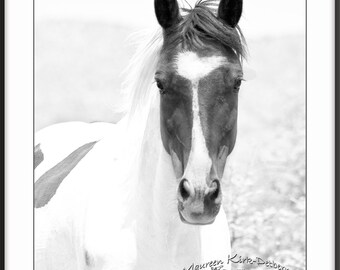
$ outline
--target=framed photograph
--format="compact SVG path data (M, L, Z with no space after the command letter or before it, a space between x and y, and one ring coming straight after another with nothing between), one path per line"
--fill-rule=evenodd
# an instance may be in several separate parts
M5 79L5 241L5 269L66 270L72 269L135 270L190 270L335 269L335 239L339 238L335 224L336 176L335 149L340 146L336 144L335 113L336 108L335 79L335 17L333 1L280 0L133 0L127 1L105 0L36 0L32 1L6 0Z

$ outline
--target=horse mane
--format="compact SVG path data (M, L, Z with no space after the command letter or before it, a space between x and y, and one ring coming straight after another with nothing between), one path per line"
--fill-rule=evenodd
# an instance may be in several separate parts
M157 30L136 33L132 38L134 40L138 40L138 44L137 49L124 72L125 74L125 79L123 83L124 94L126 95L128 104L128 114L130 119L136 115L141 115L141 110L145 111L150 98L151 89L155 88L154 79L155 72L163 42L162 32L160 28L155 29Z

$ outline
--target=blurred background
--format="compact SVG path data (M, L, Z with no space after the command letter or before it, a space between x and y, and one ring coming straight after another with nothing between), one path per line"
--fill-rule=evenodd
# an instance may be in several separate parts
M238 136L235 148L229 159L227 171L230 181L224 185L224 206L228 216L232 238L232 249L234 254L273 260L291 269L301 270L305 268L305 84L305 0L244 0L244 12L239 24L248 43L249 56L245 66L246 80L243 84L239 96ZM117 106L123 101L120 90L123 79L122 74L135 50L135 46L127 41L134 32L158 26L154 15L153 0L132 0L128 1L108 0L35 0L35 129L39 130L54 123L77 120L89 122L96 121L117 122L122 116L122 112L117 111ZM247 269L265 269L247 265L236 265L235 267ZM196 1L188 0L193 6Z

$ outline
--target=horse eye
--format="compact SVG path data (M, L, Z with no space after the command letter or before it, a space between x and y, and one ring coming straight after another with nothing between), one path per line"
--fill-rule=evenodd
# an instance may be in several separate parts
M160 81L156 81L157 86L159 89L163 89L163 85L162 84Z
M158 80L156 80L156 83L158 88L160 92L160 94L164 94L165 92L165 90L163 84Z
M237 79L234 86L234 92L238 92L240 88L242 81L242 79Z

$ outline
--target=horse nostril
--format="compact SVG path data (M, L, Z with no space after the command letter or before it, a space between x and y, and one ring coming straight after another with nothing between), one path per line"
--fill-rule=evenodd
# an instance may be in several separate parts
M184 179L180 182L179 187L179 193L182 199L184 200L188 199L192 194L193 197L193 191L188 181L189 180Z
M209 198L213 201L220 197L221 191L220 183L219 180L213 180L213 182L212 182L210 187L208 193Z

